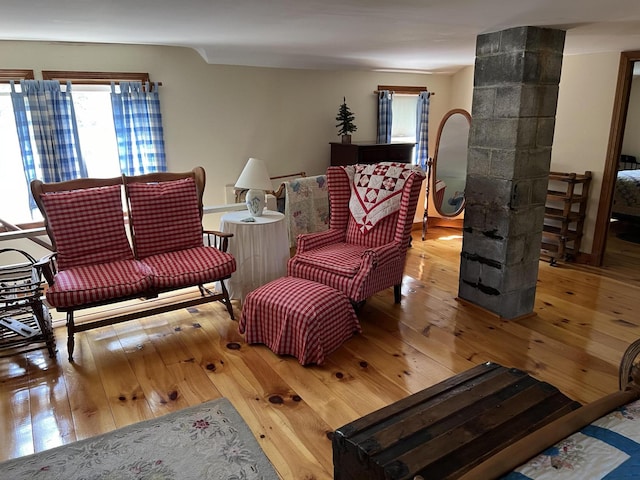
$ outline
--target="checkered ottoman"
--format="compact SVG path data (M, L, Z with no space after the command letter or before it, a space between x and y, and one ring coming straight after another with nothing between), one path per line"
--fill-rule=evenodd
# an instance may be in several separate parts
M244 302L238 330L245 335L246 342L250 344L259 343L266 344L275 354L287 354L295 356L303 366L314 363L321 365L327 355L336 349L356 332L362 331L359 322L350 302L344 293L316 282L294 277L282 277L262 286L248 294Z

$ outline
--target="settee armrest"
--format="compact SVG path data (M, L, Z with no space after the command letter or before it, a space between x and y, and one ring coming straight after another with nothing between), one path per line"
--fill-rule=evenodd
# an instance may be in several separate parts
M301 253L323 247L330 244L344 242L345 238L345 232L341 230L330 229L325 231L298 235L297 239L296 252Z
M57 252L52 252L54 253L48 254L41 258L33 264L33 267L37 269L43 275L49 286L53 286L54 282L54 277L57 272L57 264L56 262Z
M223 252L227 252L229 239L233 237L233 233L230 233L213 230L203 230L203 234L207 236L207 245L212 246Z
M363 252L362 256L364 260L370 263L374 266L380 266L393 261L397 261L401 254L400 246L395 241L387 244L376 247L369 248Z

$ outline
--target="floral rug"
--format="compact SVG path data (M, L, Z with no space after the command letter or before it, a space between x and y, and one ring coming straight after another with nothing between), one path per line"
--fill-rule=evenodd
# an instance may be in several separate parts
M0 479L54 479L77 480L85 479L116 480L220 479L237 480L263 480L279 478L248 427L228 400L221 398L160 417L135 424L101 435L27 456L0 463Z

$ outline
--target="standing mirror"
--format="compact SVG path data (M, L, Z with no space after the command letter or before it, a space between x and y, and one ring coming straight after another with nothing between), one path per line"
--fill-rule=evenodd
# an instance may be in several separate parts
M464 109L453 109L446 113L441 122L438 129L434 157L430 164L427 185L427 193L425 201L425 210L423 222L423 241L426 232L428 213L428 197L431 192L435 208L438 214L443 217L454 217L460 214L464 208L465 202L464 192L466 183L468 142L471 122L471 115Z

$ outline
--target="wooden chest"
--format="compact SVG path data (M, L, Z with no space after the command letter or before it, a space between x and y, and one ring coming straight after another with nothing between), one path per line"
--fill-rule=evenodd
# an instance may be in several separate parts
M333 444L334 478L338 480L368 479L413 479L417 474L428 480L454 479L458 477L504 447L557 418L581 406L547 383L541 382L517 369L509 369L494 363L486 363L473 368L361 418L340 428L334 433Z

